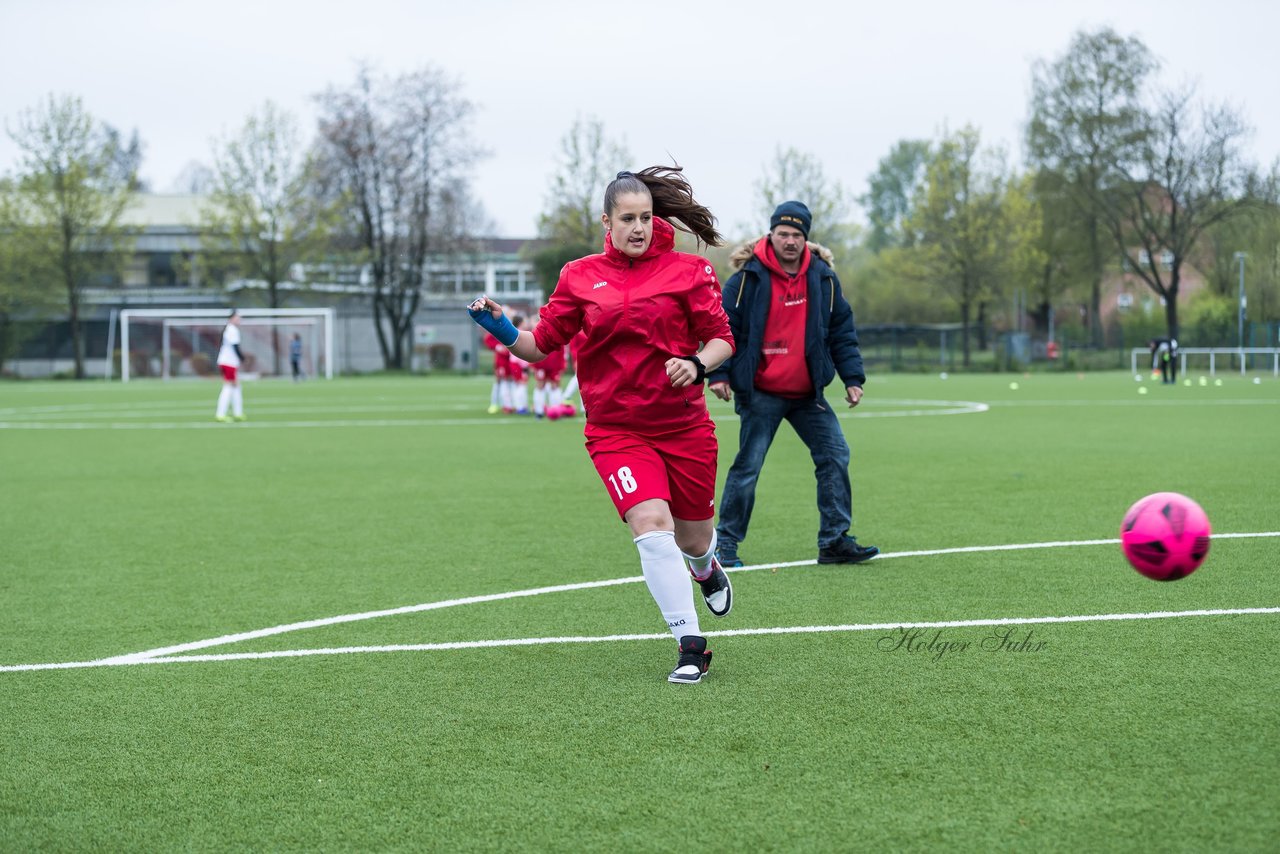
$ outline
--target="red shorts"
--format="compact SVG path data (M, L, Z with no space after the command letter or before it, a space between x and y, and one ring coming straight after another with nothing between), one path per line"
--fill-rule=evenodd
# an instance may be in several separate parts
M540 383L553 383L557 384L560 382L562 370L547 370L538 366L534 371L535 379Z
M524 366L513 364L508 367L508 378L517 383L522 383L526 381L526 376Z
M222 376L225 382L234 383L237 381L237 368L229 365L219 365Z
M642 501L659 498L669 503L673 517L689 521L713 519L718 447L713 423L709 420L690 427L654 436L641 435L627 431L588 424L586 430L586 448L620 516L624 518L627 512Z

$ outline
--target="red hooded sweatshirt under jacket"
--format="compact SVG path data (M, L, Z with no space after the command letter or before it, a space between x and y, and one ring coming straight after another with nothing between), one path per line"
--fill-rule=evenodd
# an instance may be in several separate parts
M734 344L714 267L700 256L674 251L674 229L669 223L655 216L651 244L643 255L633 260L616 248L606 233L603 253L567 263L533 333L537 347L543 354L565 345L580 330L585 333L575 354L582 401L590 424L656 435L709 419L702 384L673 389L664 367L668 358L695 355L701 344L715 338Z

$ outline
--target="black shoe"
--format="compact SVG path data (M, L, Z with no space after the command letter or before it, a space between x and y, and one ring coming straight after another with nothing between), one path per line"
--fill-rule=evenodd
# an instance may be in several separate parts
M693 578L699 586L707 608L714 616L722 617L728 614L732 607L732 587L719 559L713 556L710 565L711 572L705 579ZM690 567L691 576L693 571Z
M731 548L721 547L717 548L716 557L722 567L739 568L744 566L743 560L739 558L735 547Z
M699 636L685 636L680 639L678 666L668 677L670 683L691 684L698 683L707 671L713 654L706 649L706 638Z
M854 537L844 537L833 545L821 548L817 560L818 564L855 564L869 560L879 554L879 549L874 546L863 546L858 544Z

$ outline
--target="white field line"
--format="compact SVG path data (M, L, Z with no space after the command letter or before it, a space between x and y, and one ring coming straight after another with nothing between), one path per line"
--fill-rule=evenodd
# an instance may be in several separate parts
M21 410L0 410L0 415L19 421L35 418L56 419L75 417L87 421L121 418L182 417L204 417L209 409L204 401L185 405L171 403L164 405L131 405L115 404L92 407L78 404L73 407L44 407ZM336 406L329 403L304 404L293 402L281 405L253 399L254 407L272 415L328 413L338 411L345 413L407 413L440 412L475 412L477 408L474 402L416 404L378 403Z
M668 634L619 635L581 638L537 638L447 643L203 655L179 655L188 652L297 631L391 616L561 592L567 592L643 582L642 575L482 595L303 621L90 661L9 665L0 665L0 672L83 668L183 661L217 661L287 657L305 655L414 650L438 650L580 642L592 642L658 639ZM951 627L1056 622L1070 622L1173 617L1280 613L1280 607L1138 614L1019 618L1000 618L991 620L742 629L706 633L710 636L805 633L870 630L884 626L914 628ZM1117 544L1118 538L964 547L879 554L874 561L908 557ZM728 573L816 565L816 559L726 569ZM1280 537L1279 532L1217 533L1212 539Z
M192 408L154 410L141 415L153 417L192 413L192 417L203 417L200 421L105 420L125 414L117 405L108 405L99 411L52 407L35 408L27 410L0 409L0 414L12 420L0 420L0 430L147 430L228 429L227 425L214 422L211 416L197 414ZM235 426L239 429L272 429L376 427L499 426L528 423L532 418L482 417L435 419L413 418L307 420L256 420L252 415L249 421ZM972 401L886 399L875 402L874 407L856 412L837 410L835 414L839 419L934 416L974 414L988 412L989 404ZM340 412L411 412L474 409L475 404L444 407L419 405L402 406L362 405L339 408ZM336 411L325 407L286 406L277 408L264 406L267 418L286 413ZM712 414L716 421L737 421L738 415L726 412ZM79 415L83 420L59 420L62 413ZM27 420L28 415L43 415L46 420ZM879 406L912 408L878 410ZM578 418L569 418L570 423L578 423Z
M436 651L546 645L651 640L671 640L670 632L598 636L570 636L501 639L435 643L282 650L258 652L191 655L142 658L126 656L121 658L84 662L0 666L0 671L40 670L178 663L240 661L332 655L422 651ZM903 622L753 628L703 632L706 637L717 637L886 631L903 629L957 628L991 626L1014 626L1065 623L1109 622L1202 617L1280 614L1280 607L1213 609L1085 615L997 618L941 621Z

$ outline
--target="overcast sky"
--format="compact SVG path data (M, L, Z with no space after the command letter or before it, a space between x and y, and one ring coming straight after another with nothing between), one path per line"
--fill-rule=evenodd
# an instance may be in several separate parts
M890 3L687 0L589 3L576 0L434 2L399 0L222 0L206 3L136 0L0 0L0 116L7 125L50 93L79 95L92 115L127 132L137 129L145 147L142 176L157 191L170 191L187 162L210 160L210 139L236 131L250 111L269 99L295 114L310 139L316 114L313 96L328 87L350 85L360 59L391 75L433 64L459 79L463 94L477 105L474 138L493 153L475 169L473 186L500 236L533 236L562 139L577 117L594 117L636 157L618 169L678 161L730 236L768 226L756 209L754 185L779 148L793 147L817 157L829 177L857 196L892 143L905 138L936 139L942 129L976 125L985 143L1001 145L1019 161L1033 61L1061 56L1075 30L1109 25L1124 35L1136 35L1163 61L1162 83L1198 82L1200 95L1237 106L1255 130L1247 148L1254 160L1270 164L1280 153L1280 4L1264 0L1073 0L1069 3L1032 0L922 0ZM6 134L0 136L0 173L16 167L17 150Z

